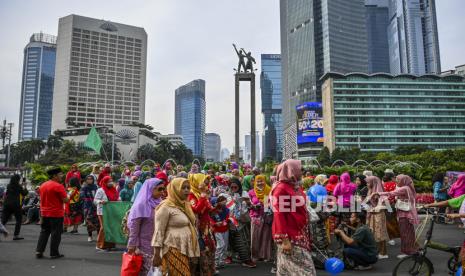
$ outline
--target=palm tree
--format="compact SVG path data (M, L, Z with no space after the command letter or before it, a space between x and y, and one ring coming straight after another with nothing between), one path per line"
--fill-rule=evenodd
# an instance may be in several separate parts
M161 149L161 150L165 152L169 155L171 155L173 149L173 145L169 140L165 139L160 139L157 144L157 147Z
M47 140L46 144L47 144L48 149L53 150L57 150L62 146L63 142L63 138L59 136L55 135L50 135Z

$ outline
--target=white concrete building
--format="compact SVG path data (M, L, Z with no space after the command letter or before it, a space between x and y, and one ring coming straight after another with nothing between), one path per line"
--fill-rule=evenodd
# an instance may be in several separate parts
M83 127L91 123L97 126L127 125L133 122L145 123L145 99L147 44L147 34L143 28L75 15L70 15L59 19L56 62L52 119L52 131L62 129L77 127Z

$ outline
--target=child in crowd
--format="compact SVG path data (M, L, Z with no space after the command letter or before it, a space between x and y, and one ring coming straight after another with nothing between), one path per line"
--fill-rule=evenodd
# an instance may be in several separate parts
M212 226L216 241L215 263L217 269L224 268L225 260L227 253L229 237L229 214L230 210L226 206L227 198L224 194L220 194L217 198L212 198L211 201L212 205L214 208L210 214Z

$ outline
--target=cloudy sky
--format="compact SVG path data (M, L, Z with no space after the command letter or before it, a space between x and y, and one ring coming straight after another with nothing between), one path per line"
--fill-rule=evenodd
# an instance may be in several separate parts
M206 128L207 132L215 132L221 135L223 146L232 149L234 142L234 96L233 69L237 63L231 44L233 42L251 51L257 58L257 66L260 66L259 55L263 53L280 53L279 16L279 0L174 0L76 1L43 0L39 1L14 1L0 0L0 35L2 42L0 54L0 118L14 122L18 127L23 50L33 32L42 32L56 35L58 27L58 18L71 14L75 14L137 26L144 27L148 35L148 39L146 123L153 125L156 130L165 133L174 133L174 89L194 79L204 79L206 83L206 97L207 105ZM460 64L465 64L465 37L463 29L465 4L464 0L438 0L437 7L442 67L445 70ZM244 83L241 113L241 139L250 130L249 99L246 93L248 87ZM262 117L260 113L259 84L257 80L257 124L262 131Z

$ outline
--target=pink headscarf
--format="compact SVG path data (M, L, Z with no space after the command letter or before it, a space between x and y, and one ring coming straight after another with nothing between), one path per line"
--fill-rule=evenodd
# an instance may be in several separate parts
M284 162L278 166L277 171L278 182L279 181L290 183L293 183L301 178L302 174L301 167L301 162L302 161L298 160L289 159Z
M465 174L460 174L462 175L459 175L457 180L451 187L448 193L452 198L458 197L464 194L465 194Z
M369 190L367 196L371 196L372 194L384 192L383 185L381 179L375 176L370 176L366 178L367 185ZM372 205L376 205L378 204L378 200L373 198L370 201Z
M343 194L345 194L353 192L353 188L357 188L355 184L351 182L350 175L347 171L340 176L340 180L341 190Z
M407 187L408 191L407 198L411 206L410 211L406 212L406 216L412 224L418 224L419 220L416 208L416 192L414 186L413 181L410 176L402 174L401 174L396 177L398 187ZM398 212L400 212L399 209Z

